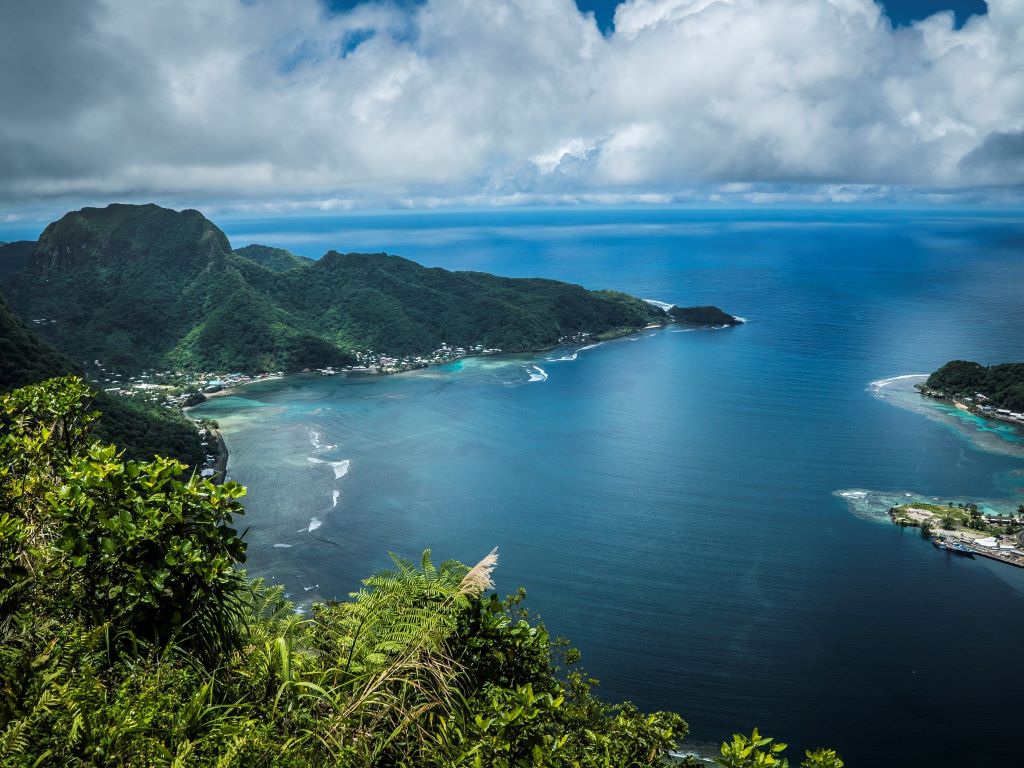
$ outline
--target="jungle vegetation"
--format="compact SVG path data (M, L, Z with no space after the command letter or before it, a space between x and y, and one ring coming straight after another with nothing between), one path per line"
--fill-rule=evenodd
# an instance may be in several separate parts
M93 428L96 437L125 449L128 458L145 459L158 454L173 457L193 467L203 462L204 452L195 426L179 412L101 392L90 394L91 405L101 413ZM14 316L4 300L0 297L0 393L51 378L79 372L78 368L70 359L53 348Z
M98 360L119 370L137 371L154 368L249 372L343 365L354 361L353 352L367 350L396 356L429 354L443 345L526 351L555 345L561 338L583 332L598 334L667 320L665 312L631 296L613 291L594 291L552 280L503 278L488 274L430 269L390 254L342 254L332 251L316 262L279 249L253 245L233 251L224 233L196 210L176 211L153 205L118 205L74 211L48 226L27 252L25 243L0 247L0 287L19 317L36 322L45 338L75 360Z
M974 397L979 393L987 398L987 404L1017 412L1024 412L1024 363L1006 363L989 366L984 366L972 361L955 360L947 363L930 375L926 382L926 388L944 393L949 397L963 396Z

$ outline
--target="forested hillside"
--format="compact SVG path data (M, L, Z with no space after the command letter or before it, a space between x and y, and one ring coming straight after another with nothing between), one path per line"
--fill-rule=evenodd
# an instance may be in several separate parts
M0 286L19 316L40 321L40 332L58 348L78 360L97 360L130 371L158 367L255 372L276 369L289 370L354 362L354 349L399 355L428 354L443 345L522 351L553 345L563 337L582 332L599 334L635 328L666 319L665 312L630 296L552 281L501 278L485 274L428 269L407 260L383 254L328 254L316 262L280 250L256 245L233 251L222 231L195 210L175 211L154 206L114 205L71 212L46 228L27 256L21 251L10 262L21 267L0 278Z
M102 413L94 431L97 436L126 450L128 457L138 459L150 459L157 454L178 459L191 466L201 464L204 455L196 428L180 413L131 401L103 393L95 393L92 398L93 406ZM75 365L28 329L12 314L6 303L0 297L0 393L77 371Z
M946 364L929 376L925 385L930 389L942 392L948 396L974 396L979 393L987 398L987 403L997 408L1003 408L1018 412L1024 411L1024 363L1005 363L986 367L971 361L955 360Z

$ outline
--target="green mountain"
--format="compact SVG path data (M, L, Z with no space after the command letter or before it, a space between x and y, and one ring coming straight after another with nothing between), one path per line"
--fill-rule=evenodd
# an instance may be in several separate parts
M64 375L73 371L73 366L66 358L40 339L15 317L6 303L0 297L0 391L8 391L47 379Z
M1017 412L1024 412L1024 363L1005 363L986 367L971 361L956 360L948 363L930 375L926 382L927 388L950 397L966 396L973 397L980 394L987 398L987 404Z
M557 344L561 338L585 332L596 335L616 333L668 320L664 311L630 296L612 291L593 291L553 280L503 278L481 273L429 269L399 257L382 254L342 254L332 251L316 262L278 249L252 245L234 252L223 232L196 210L175 211L152 205L112 205L72 212L47 227L20 269L0 282L14 310L25 319L40 320L39 331L59 349L81 360L101 359L104 364L130 370L173 367L197 370L258 371L344 365L354 361L353 349L393 355L425 355L443 346L496 348L507 352L533 350Z
M0 279L13 274L24 268L27 264L36 245L36 241L18 241L0 245Z
M92 405L102 413L94 431L97 437L125 449L128 458L147 460L157 454L178 459L192 466L200 464L204 455L198 434L193 425L179 413L139 403L119 397L98 393ZM0 392L5 392L52 378L78 372L73 363L23 325L0 297Z

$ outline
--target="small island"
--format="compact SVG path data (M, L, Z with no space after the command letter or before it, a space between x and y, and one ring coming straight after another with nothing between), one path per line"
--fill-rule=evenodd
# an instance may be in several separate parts
M742 324L743 320L727 313L716 306L705 306L687 307L673 306L666 312L676 323L704 326L733 326Z
M921 529L922 536L931 540L936 548L955 554L969 557L980 556L1018 567L1024 568L1024 505L1018 507L1016 515L985 514L975 503L948 503L944 505L922 502L912 502L889 508L889 516L893 523L902 527L916 527Z
M996 419L1024 426L1024 363L1004 363L986 367L973 361L955 360L947 363L931 374L924 383L916 386L924 396L952 402L956 408L986 418Z

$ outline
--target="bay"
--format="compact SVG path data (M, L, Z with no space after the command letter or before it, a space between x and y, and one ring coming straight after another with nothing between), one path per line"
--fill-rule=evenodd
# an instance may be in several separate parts
M1024 672L1015 657L1024 633L1024 573L995 563L949 558L909 531L854 513L837 490L1024 501L1024 460L1013 450L993 451L967 433L977 426L928 417L878 397L872 381L928 371L955 357L987 363L1024 360L1024 220L1015 212L614 210L469 212L224 221L234 247L257 241L316 257L326 250L387 250L431 266L555 278L679 304L714 304L749 321L734 329L648 332L587 349L572 347L529 356L468 359L443 367L388 377L290 377L211 400L191 413L220 420L230 449L229 475L247 486L249 572L283 584L298 602L344 597L372 570L387 566L389 550L413 559L425 548L471 563L500 545L499 592L526 586L530 604L554 633L571 637L606 697L683 713L697 742L712 743L754 726L791 744L791 760L809 746L832 745L853 765L925 766L994 763L1013 746Z

